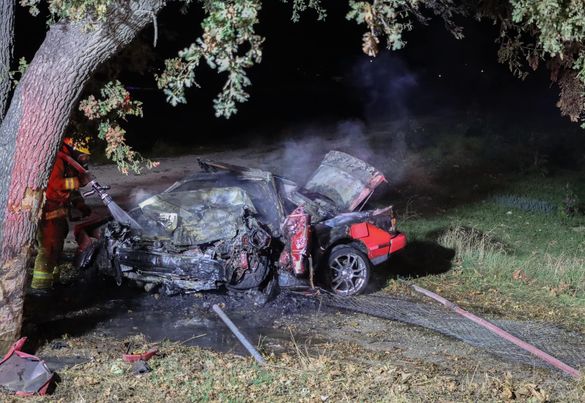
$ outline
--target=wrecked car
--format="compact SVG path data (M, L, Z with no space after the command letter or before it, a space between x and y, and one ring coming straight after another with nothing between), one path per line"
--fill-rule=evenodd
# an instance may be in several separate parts
M149 287L162 286L169 292L195 292L225 287L234 290L263 289L276 282L287 283L284 279L304 279L307 284L320 283L337 295L350 296L365 291L373 267L380 264L406 245L406 237L396 229L396 218L392 206L374 210L363 210L375 189L386 181L381 172L360 159L339 151L330 151L304 186L266 171L199 159L200 171L175 183L163 192L147 199L128 213L133 223L111 220L99 230L99 245L83 258L83 266L92 265L102 272L114 276L119 284L125 278Z

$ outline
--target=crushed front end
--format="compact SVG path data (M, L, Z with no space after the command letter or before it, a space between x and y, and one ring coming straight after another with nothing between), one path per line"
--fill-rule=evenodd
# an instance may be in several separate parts
M103 227L101 239L102 246L95 262L101 271L114 277L119 284L124 277L150 288L162 285L168 293L204 291L224 287L239 289L259 288L269 275L272 238L268 231L257 221L250 201L244 193L234 188L227 189L187 192L191 194L161 194L142 204L141 209L133 214L144 230L138 231L113 220ZM192 201L203 197L207 199L205 204L177 204L177 200Z

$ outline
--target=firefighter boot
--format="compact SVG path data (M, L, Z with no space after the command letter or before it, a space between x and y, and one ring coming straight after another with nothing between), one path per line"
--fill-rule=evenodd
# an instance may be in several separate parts
M61 267L58 265L56 265L53 270L53 282L54 284L58 284L60 279L61 273Z
M55 267L56 267L63 249L63 244L68 231L68 225L65 217L47 220L43 220L40 225L37 238L39 249L35 261L31 286L32 290L48 290L52 288Z

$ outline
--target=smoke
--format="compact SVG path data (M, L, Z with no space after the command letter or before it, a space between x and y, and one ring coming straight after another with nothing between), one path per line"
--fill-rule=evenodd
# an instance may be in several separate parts
M278 135L282 140L260 136L252 136L246 149L234 153L222 152L211 158L239 165L256 167L270 171L304 185L316 169L327 152L334 150L345 152L367 162L383 172L391 186L398 186L410 178L415 169L421 174L420 158L410 150L408 145L413 136L413 120L410 113L412 100L416 95L418 85L416 76L410 72L405 64L396 57L384 54L373 60L360 59L349 71L348 75L363 105L363 112L360 118L347 119L327 124L312 124L288 129L286 133ZM144 189L138 188L132 191L131 197L136 205L152 195Z
M142 202L143 201L153 196L153 193L146 190L142 188L135 188L131 190L130 196L130 200L132 200L132 202L131 206L135 206Z
M400 121L408 118L410 114L411 104L418 86L417 76L410 72L405 63L399 57L384 53L374 59L361 59L352 70L351 79L354 86L361 97L364 107L364 114L367 121Z
M277 172L301 184L305 183L318 166L320 161L327 152L333 150L343 151L365 160L369 160L373 154L365 134L365 127L363 122L356 120L342 121L335 125L305 128L297 132L295 138L286 140L278 146Z
M314 126L297 131L294 137L283 142L279 147L281 151L278 157L277 172L300 183L304 184L317 167L324 155L331 150L342 151L364 160L382 171L392 185L400 184L405 180L412 157L408 148L407 139L411 132L412 121L410 114L409 102L417 87L417 79L400 59L384 54L373 60L360 60L351 70L350 77L363 103L363 119L344 120L328 126Z
M293 139L286 140L279 145L277 154L275 158L276 166L272 168L275 172L293 180L300 184L304 184L315 170L326 153L332 150L342 151L361 159L381 170L393 185L402 182L405 172L405 160L407 155L404 131L385 130L381 132L369 127L362 120L345 120L331 126L315 127L304 129Z

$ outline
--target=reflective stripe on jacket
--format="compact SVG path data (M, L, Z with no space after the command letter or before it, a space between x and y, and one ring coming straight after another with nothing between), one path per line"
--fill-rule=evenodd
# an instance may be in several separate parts
M46 193L46 198L48 206L46 206L45 211L46 214L58 208L65 207L70 198L71 192L79 189L79 180L75 172L71 172L72 170L62 158L57 157L48 182Z
M45 212L43 215L43 219L48 220L50 220L62 217L66 217L68 213L67 209L63 207L64 208L59 208L55 210Z

